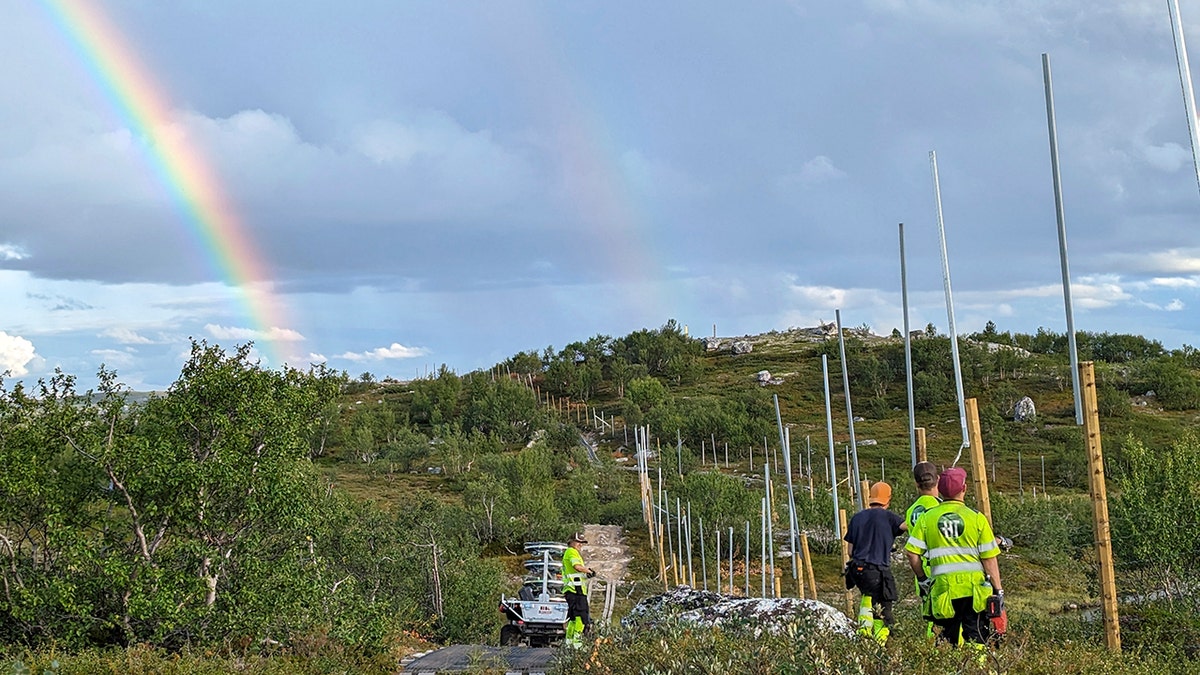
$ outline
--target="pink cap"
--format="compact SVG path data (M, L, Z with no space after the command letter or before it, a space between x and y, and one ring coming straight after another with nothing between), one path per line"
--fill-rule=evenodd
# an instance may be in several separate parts
M966 470L958 467L952 467L942 472L938 481L938 490L941 497L945 499L952 498L963 492L965 488L967 476Z

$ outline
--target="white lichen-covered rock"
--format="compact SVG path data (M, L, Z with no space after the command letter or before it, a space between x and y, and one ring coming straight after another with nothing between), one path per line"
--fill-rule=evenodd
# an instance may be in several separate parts
M733 343L731 347L731 351L734 355L738 355L750 353L753 348L750 342L742 340L738 340Z
M848 637L854 635L855 626L842 612L820 601L795 598L743 598L695 589L685 585L641 601L622 620L622 625L629 627L653 625L661 621L674 620L705 627L728 626L752 626L755 633L764 631L774 634L807 628L821 634L840 634Z
M1036 408L1032 399L1027 396L1017 402L1014 407L1013 416L1014 421L1021 422L1031 422L1036 420Z
M762 370L757 373L756 376L757 381L761 383L766 383L771 381L771 373L767 370Z

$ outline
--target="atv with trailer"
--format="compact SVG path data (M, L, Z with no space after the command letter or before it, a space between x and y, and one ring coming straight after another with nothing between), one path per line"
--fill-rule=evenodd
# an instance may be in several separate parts
M531 647L545 647L561 641L565 636L565 627L568 611L568 605L563 594L562 569L561 557L568 545L557 542L530 542L523 549L532 557L523 563L527 573L517 597L502 596L498 607L509 622L500 628L500 646L527 645Z

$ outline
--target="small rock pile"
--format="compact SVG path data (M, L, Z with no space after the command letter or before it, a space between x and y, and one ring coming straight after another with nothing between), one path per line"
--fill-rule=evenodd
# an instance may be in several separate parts
M820 601L794 598L743 598L695 589L682 584L669 592L643 599L622 620L622 625L628 627L652 626L660 622L672 619L706 627L725 626L753 626L757 635L760 630L778 634L789 628L809 628L815 632L853 636L855 631L853 623L840 611Z

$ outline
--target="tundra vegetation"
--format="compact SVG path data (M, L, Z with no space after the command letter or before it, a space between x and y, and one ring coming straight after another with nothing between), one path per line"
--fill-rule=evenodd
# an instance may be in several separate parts
M496 643L498 596L514 590L523 541L560 538L587 523L625 525L634 557L616 614L661 589L632 472L625 470L636 424L651 429L654 477L712 530L735 528L734 558L743 560L742 524L752 522L755 560L762 463L782 465L773 396L791 433L799 525L813 536L813 564L822 600L841 606L840 557L831 526L821 354L829 356L838 472L844 481L847 435L837 339L790 331L750 337L751 353L709 350L673 320L660 327L517 354L489 370L458 374L445 367L409 383L328 370L264 369L245 344L232 350L197 341L173 386L146 398L126 389L115 372L101 369L95 389L78 392L74 376L61 372L36 384L0 383L0 673L393 672L404 654L446 643ZM1034 335L1003 333L990 325L960 342L965 390L979 401L996 529L1016 544L1001 562L1009 598L1010 634L987 667L1002 672L1191 672L1200 667L1200 598L1196 591L1200 551L1200 354L1188 346L1173 351L1141 336L1079 333L1080 359L1096 361L1124 647L1120 656L1105 651L1097 607L1098 586L1082 432L1075 424L1065 336L1041 329ZM604 626L590 648L566 656L561 669L597 672L972 672L980 666L923 642L902 568L899 624L887 646L795 631L756 636L752 628L708 630L670 622L639 632ZM862 477L894 484L896 509L911 499L903 342L857 329L846 338L846 356L858 436ZM914 401L934 462L949 464L960 442L949 341L931 326L913 343ZM1037 419L1013 421L1013 405L1027 395L1037 402ZM754 375L764 369L783 382L763 386ZM786 494L779 490L774 511L786 518ZM598 461L590 459L581 436L595 443ZM789 568L783 564L783 592L792 593ZM774 530L786 542L786 523Z

